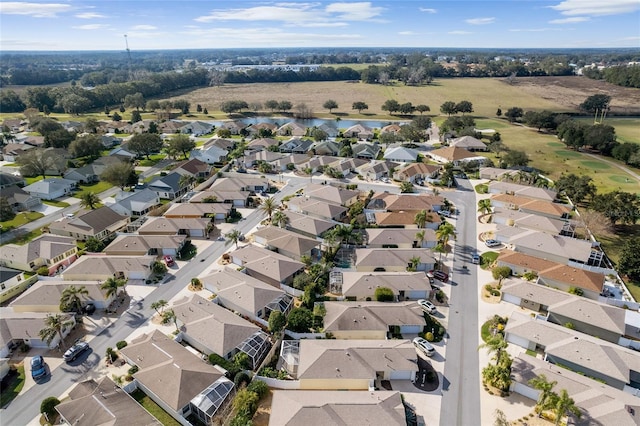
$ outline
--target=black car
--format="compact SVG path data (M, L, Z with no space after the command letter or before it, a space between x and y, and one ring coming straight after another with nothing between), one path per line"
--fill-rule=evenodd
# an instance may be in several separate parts
M66 362L70 362L74 360L84 352L89 349L89 343L82 341L77 342L70 348L64 353L63 358Z

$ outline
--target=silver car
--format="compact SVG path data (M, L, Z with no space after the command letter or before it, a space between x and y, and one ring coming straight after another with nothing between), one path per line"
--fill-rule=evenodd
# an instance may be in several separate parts
M415 348L426 356L428 357L432 357L433 356L435 352L435 348L426 340L425 339L420 337L415 337L412 342Z
M417 301L423 311L429 314L432 314L436 312L436 306L431 302L427 300L421 299Z

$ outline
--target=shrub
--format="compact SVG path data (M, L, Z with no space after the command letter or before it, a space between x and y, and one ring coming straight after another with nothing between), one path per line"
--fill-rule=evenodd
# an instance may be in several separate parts
M491 290L490 294L492 295L490 296L494 296L496 297L500 296L501 292L499 290L495 289L493 290Z
M127 346L128 343L126 341L122 340L123 341L119 341L116 343L116 347L119 351L120 350Z
M428 371L426 374L426 378L427 382L433 382L436 378L437 377L435 373L432 371Z
M486 291L490 292L494 289L493 288L490 284L486 284L484 287Z
M41 276L49 276L49 270L46 266L42 266L37 269L36 273Z
M309 332L309 331L313 324L313 315L311 311L303 307L298 308L294 308L289 315L288 322L288 327L291 331L300 333Z
M283 329L286 324L286 318L282 312L276 310L271 312L269 316L268 324L269 330L273 333L279 333Z
M374 296L375 300L379 302L393 302L395 299L395 295L391 289L386 287L379 287L375 289Z
M425 335L425 339L430 342L433 342L434 340L434 336L432 332L427 332Z
M248 390L257 394L260 399L266 396L269 392L269 388L267 384L259 380L254 380L247 386L247 390Z
M234 383L237 389L243 387L241 386L242 384L246 385L250 383L251 379L247 373L243 372L239 372L235 377L234 379Z
M55 397L46 397L41 403L40 409L40 413L41 413L47 416L47 418L53 418L56 414L55 407L61 402Z
M139 369L139 367L134 365L128 370L128 374L131 375L135 374Z
M250 419L253 415L256 409L259 398L257 394L246 389L240 389L237 393L233 401L233 407L238 415L243 415Z
M536 279L537 277L537 275L535 273L531 272L527 272L523 274L523 278L528 281L532 281Z

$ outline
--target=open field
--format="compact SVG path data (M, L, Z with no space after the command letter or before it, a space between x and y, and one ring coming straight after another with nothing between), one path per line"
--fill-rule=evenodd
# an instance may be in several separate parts
M607 117L603 122L603 124L609 125L614 127L618 141L622 143L629 142L640 144L640 117L627 118L617 117ZM582 118L578 120L591 124L593 123L593 119Z

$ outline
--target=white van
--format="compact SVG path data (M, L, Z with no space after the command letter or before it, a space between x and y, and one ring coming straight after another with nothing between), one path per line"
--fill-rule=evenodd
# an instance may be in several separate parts
M428 357L432 357L433 356L435 352L435 348L426 340L422 338L418 337L417 337L413 339L413 344L417 350L418 350Z

